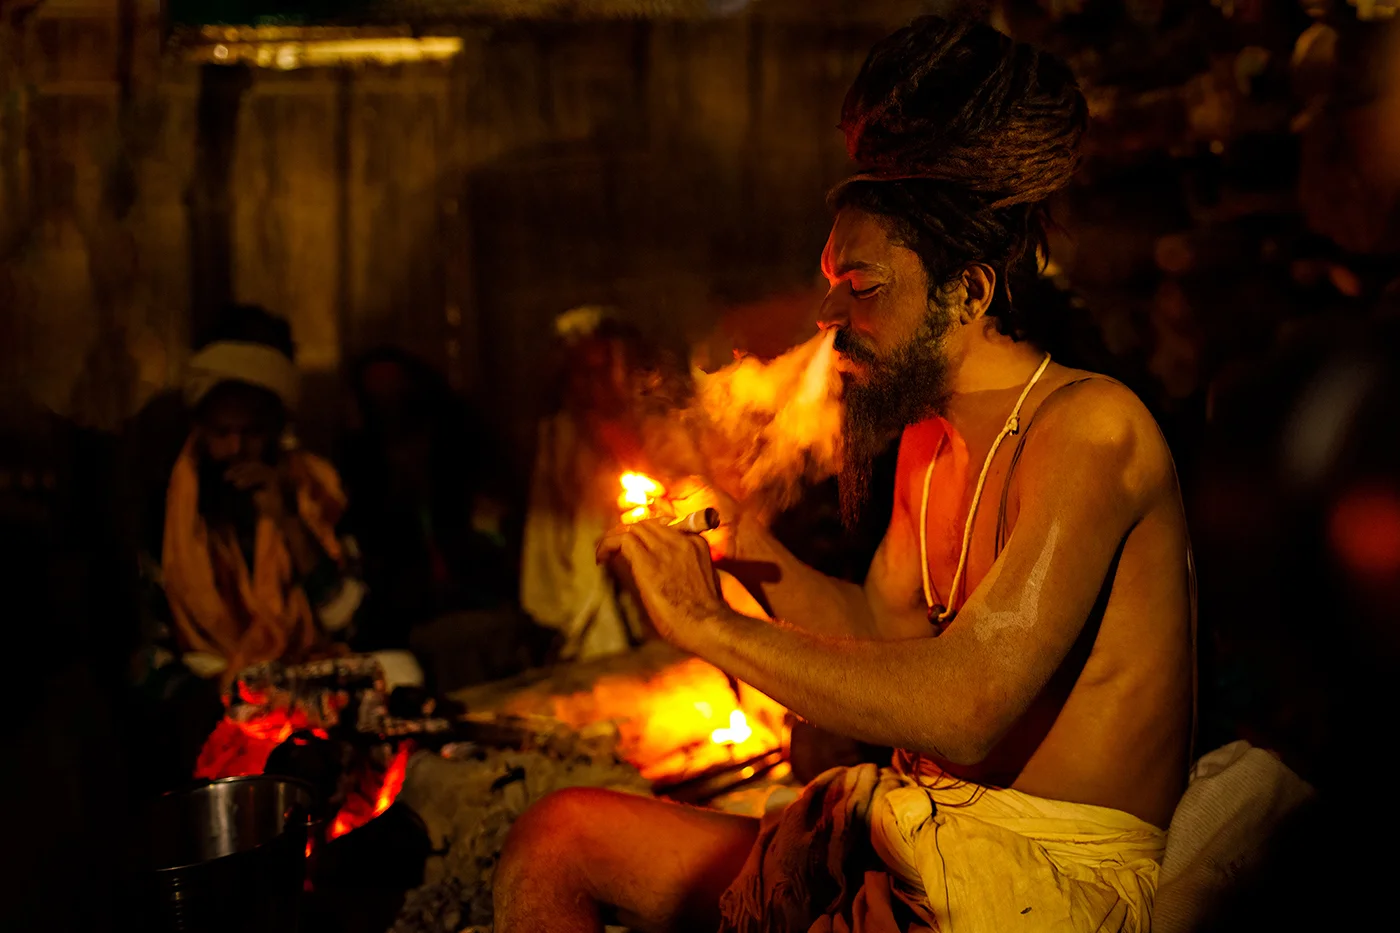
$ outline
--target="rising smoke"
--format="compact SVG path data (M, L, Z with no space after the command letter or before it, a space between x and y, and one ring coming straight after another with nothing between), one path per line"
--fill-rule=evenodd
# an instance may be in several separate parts
M804 485L832 476L840 467L843 411L840 380L835 369L834 330L830 330L767 362L747 356L711 374L695 372L695 395L686 415L712 476L720 485L761 512L773 514L795 503Z

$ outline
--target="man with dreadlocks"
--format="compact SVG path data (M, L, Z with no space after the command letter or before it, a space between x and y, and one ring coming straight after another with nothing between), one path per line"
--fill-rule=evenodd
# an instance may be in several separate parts
M830 196L836 218L821 263L830 285L820 326L834 329L847 406L842 495L848 511L860 509L872 452L902 430L895 500L887 533L863 587L829 579L801 565L736 509L732 556L777 565L762 593L780 623L737 614L723 603L704 542L646 522L603 539L599 559L625 562L659 632L828 730L899 749L890 769L866 765L826 772L777 817L759 822L588 789L553 795L520 819L502 856L495 895L498 930L595 930L608 917L639 929L827 930L1147 930L1167 826L1186 779L1192 728L1194 613L1189 547L1173 464L1156 424L1133 394L1112 380L1056 362L1052 327L1016 299L1044 247L1044 199L1070 180L1086 120L1086 103L1066 65L985 27L924 17L875 46L848 95L841 120L858 171Z

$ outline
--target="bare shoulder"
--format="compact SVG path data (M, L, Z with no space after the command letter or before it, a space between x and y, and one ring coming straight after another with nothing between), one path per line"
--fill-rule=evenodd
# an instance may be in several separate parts
M1144 404L1130 389L1115 380L1076 370L1068 370L1063 384L1048 395L1036 413L1027 437L1026 459L1061 464L1074 463L1097 474L1101 481L1144 503L1176 488L1175 474L1170 452L1156 422Z

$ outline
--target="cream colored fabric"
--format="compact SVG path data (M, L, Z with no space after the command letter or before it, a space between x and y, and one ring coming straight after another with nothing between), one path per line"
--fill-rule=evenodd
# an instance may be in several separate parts
M1192 770L1190 783L1172 818L1153 918L1154 933L1187 933L1197 926L1237 877L1257 862L1274 830L1285 817L1313 796L1313 788L1284 765L1274 754L1237 740L1202 757Z
M1041 799L1014 790L990 788L946 780L931 787L895 770L864 766L830 771L815 780L798 800L766 823L743 871L722 900L724 929L743 932L802 930L818 933L928 930L988 933L1003 931L1147 931L1166 836L1161 830L1120 810Z
M626 651L641 634L641 613L633 600L616 586L607 569L595 563L596 542L619 520L619 513L601 479L622 472L609 466L592 444L585 443L573 418L565 412L541 423L523 541L521 589L521 606L537 622L564 634L563 658L582 660Z
M189 362L184 385L185 401L193 407L214 387L223 382L236 381L264 388L276 394L288 408L295 409L299 393L299 377L294 363L275 349L261 344L233 341L218 341L210 344L193 356Z

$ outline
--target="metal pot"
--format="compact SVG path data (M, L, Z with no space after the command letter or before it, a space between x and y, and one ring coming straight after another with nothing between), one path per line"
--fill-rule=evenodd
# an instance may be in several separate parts
M147 928L175 933L297 933L305 872L307 833L313 802L312 788L301 782L268 774L217 780L162 796L150 812L146 835L139 846L142 867L141 900Z

